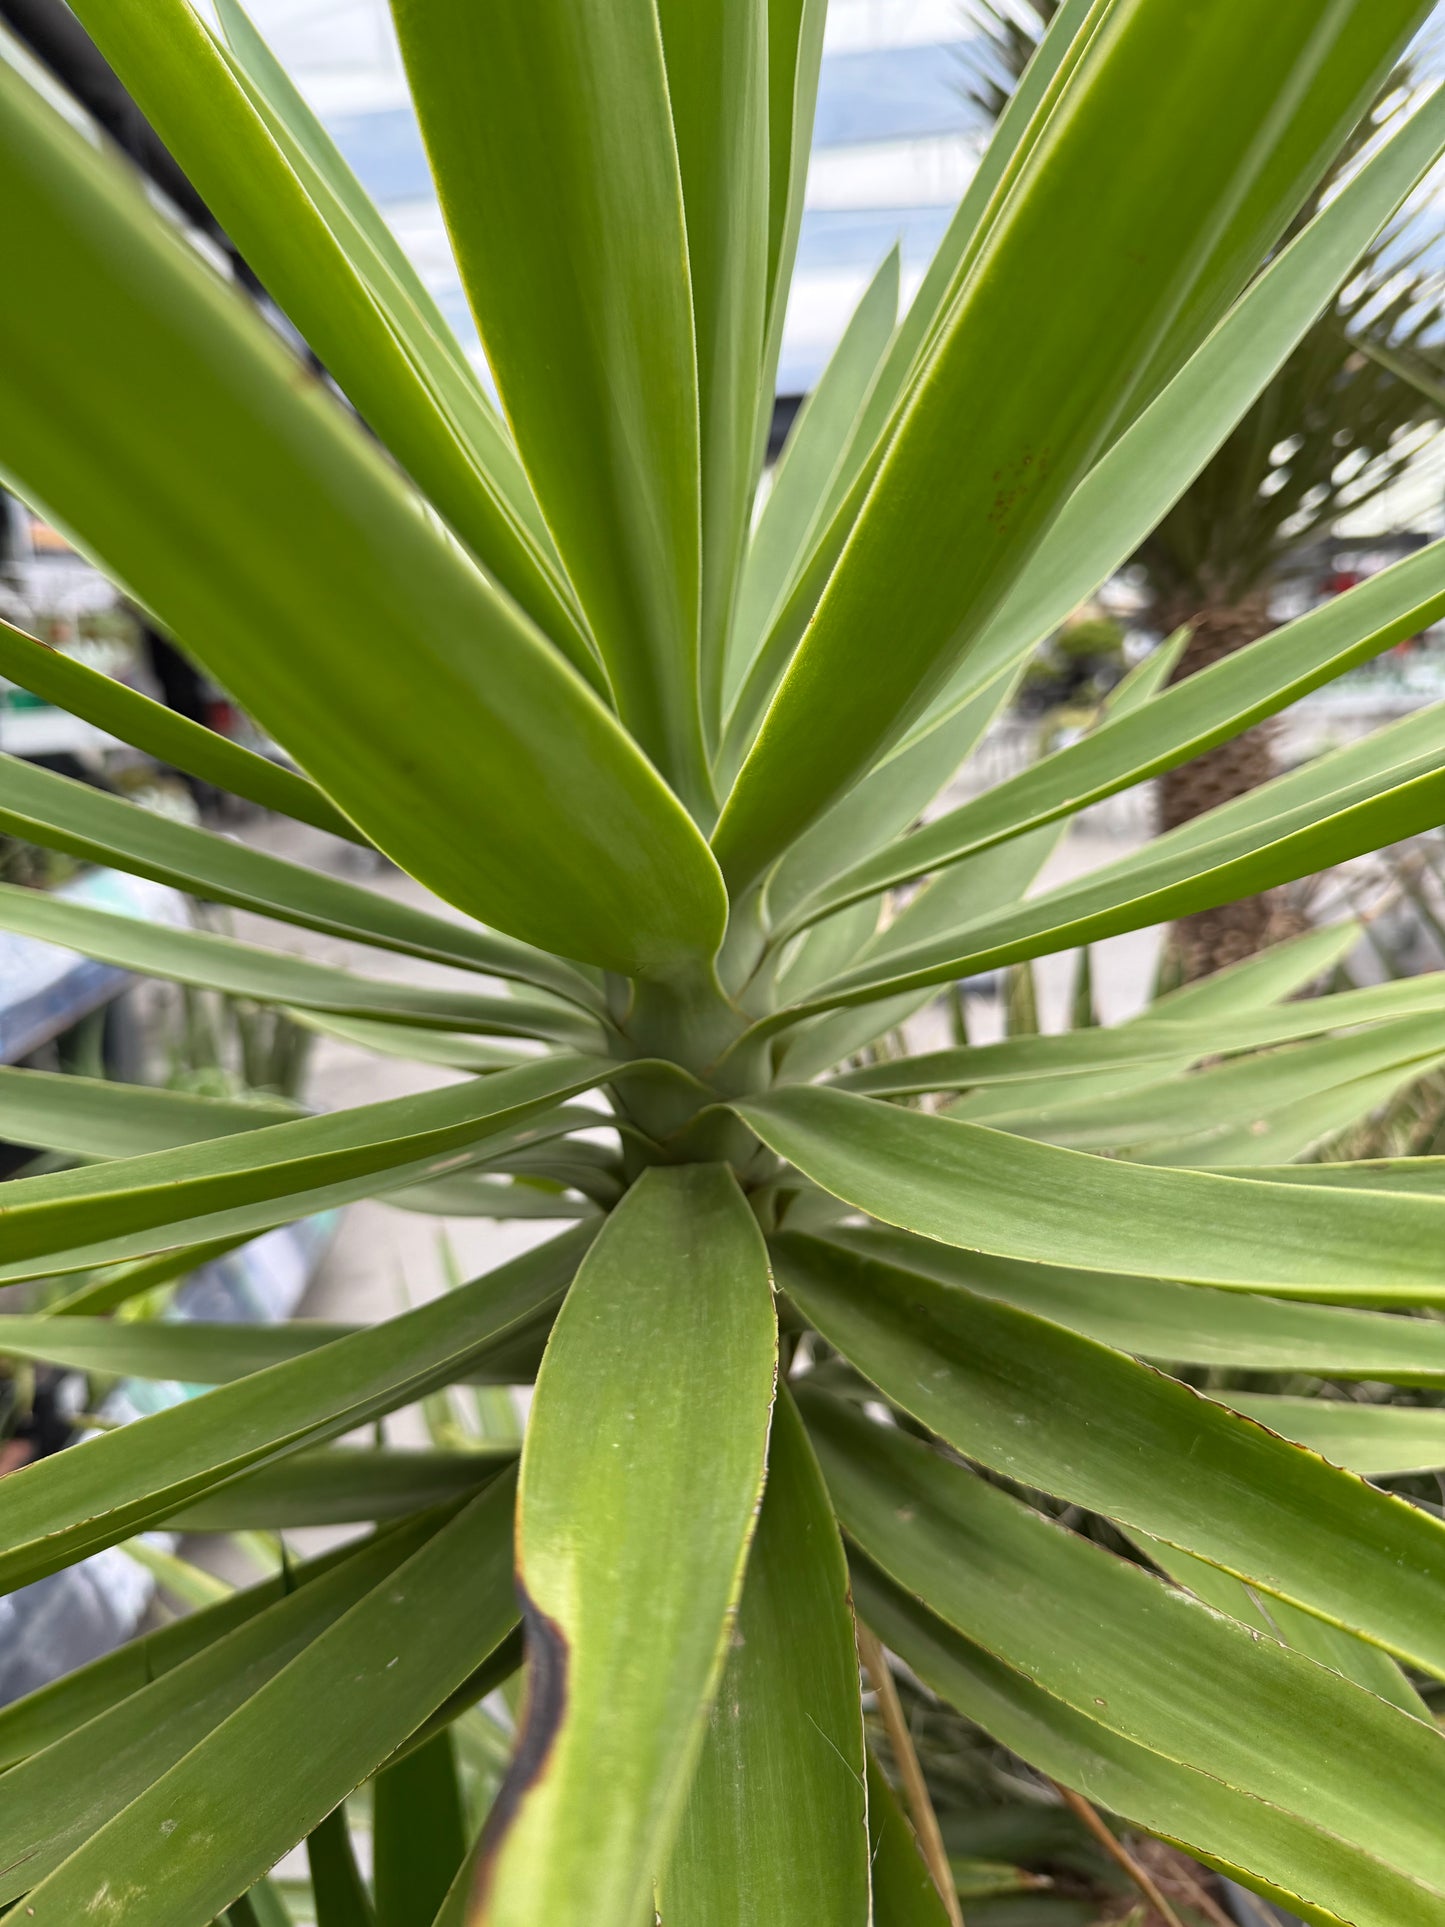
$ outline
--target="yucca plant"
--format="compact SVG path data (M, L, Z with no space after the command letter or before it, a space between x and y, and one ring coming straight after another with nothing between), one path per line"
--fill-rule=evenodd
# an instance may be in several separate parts
M300 1012L357 1042L478 1073L438 1091L328 1115L5 1072L5 1134L86 1162L4 1188L0 1281L95 1273L90 1315L6 1317L0 1350L63 1365L215 1382L212 1392L16 1473L0 1517L0 1584L13 1589L163 1520L212 1530L373 1521L375 1533L184 1620L0 1715L0 1897L28 1927L273 1918L267 1869L308 1837L322 1921L522 1927L937 1922L944 1906L866 1753L854 1624L1038 1771L1321 1922L1445 1923L1445 1748L1413 1680L1445 1676L1445 1524L1352 1474L1418 1465L1426 1413L1199 1395L1186 1375L1202 1365L1439 1385L1445 1338L1418 1310L1445 1301L1445 1200L1436 1163L1293 1164L1336 1103L1445 1053L1445 984L1435 975L1298 1004L1281 1001L1354 938L1331 930L1162 1002L1136 1023L911 1056L873 1049L944 985L1236 898L1419 832L1445 815L1445 714L1414 715L1071 884L1025 896L1043 853L1074 811L1220 743L1445 612L1445 549L1433 548L1172 690L1145 676L1091 737L915 829L1042 639L1127 556L1212 455L1445 145L1445 99L1428 100L1258 275L1429 8L1417 0L1067 0L911 307L896 324L890 268L869 293L751 522L806 166L824 9L810 0L534 0L525 8L398 0L394 11L426 141L506 422L379 220L232 0L217 35L181 0L80 0L75 10L366 429L19 69L0 68L0 231L24 288L0 304L0 462L296 759L284 771L5 631L0 671L205 781L386 853L451 907L432 915L11 762L0 763L0 829L234 906L508 984L401 985L205 932L169 930L5 887L0 924L163 977ZM252 1231L376 1192L414 1206L577 1218L525 1257L370 1330L112 1324L93 1314ZM536 1383L524 1445L403 1455L333 1442L452 1383ZM446 1726L523 1663L516 1757L477 1835L462 1826ZM372 1776L385 1851L370 1893L351 1862L341 1802ZM1111 1551L1061 1521L1109 1521Z

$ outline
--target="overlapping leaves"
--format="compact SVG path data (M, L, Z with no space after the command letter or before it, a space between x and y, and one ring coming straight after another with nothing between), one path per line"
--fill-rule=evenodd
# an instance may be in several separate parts
M1444 1678L1445 1528L1371 1483L1445 1459L1436 1410L1191 1386L1199 1371L1445 1386L1433 1309L1445 1299L1445 1180L1432 1160L1342 1167L1291 1162L1445 1057L1445 998L1436 977L1287 1002L1346 955L1355 930L1323 931L1110 1027L904 1056L877 1046L945 985L1293 878L1440 821L1442 718L1428 710L1067 887L1027 892L1072 814L1226 739L1436 619L1445 603L1438 546L1166 694L1161 653L1078 745L913 828L1006 703L1026 653L1121 563L1206 463L1445 146L1440 100L1420 102L1263 274L1265 260L1428 8L1422 2L1067 0L903 317L894 261L881 269L759 507L760 462L799 223L825 12L818 0L541 4L514 18L423 0L393 7L443 208L504 415L313 115L234 0L213 30L182 0L79 0L76 11L376 442L13 65L0 69L7 254L38 266L0 317L0 464L269 728L298 768L278 768L3 630L0 670L205 781L391 855L461 916L430 912L0 760L0 829L372 952L368 972L7 890L0 926L154 976L277 1006L348 1044L458 1073L456 1086L333 1115L3 1072L6 1133L76 1167L26 1174L0 1192L0 1280L69 1279L0 1327L10 1357L215 1388L19 1473L0 1542L0 1579L13 1588L146 1527L375 1526L370 1538L181 1621L1 1714L8 1896L43 1920L264 1921L269 1867L305 1836L322 1927L749 1922L824 1927L935 1917L931 1891L865 1746L840 1521L858 1610L921 1677L1035 1766L1321 1921L1445 1920L1433 1807L1440 1743L1400 1665ZM377 1328L253 1331L112 1316L267 1225L376 1193L416 1212L585 1219L525 1258ZM452 1737L518 1660L521 1615L530 1665L511 1773L467 1815ZM428 1452L338 1442L420 1399L438 1436ZM537 1380L525 1447L487 1430L489 1388ZM375 1887L352 1859L345 1798L374 1780ZM1107 1554L1041 1516L1056 1501L1107 1521L1136 1557ZM467 975L397 982L397 955Z

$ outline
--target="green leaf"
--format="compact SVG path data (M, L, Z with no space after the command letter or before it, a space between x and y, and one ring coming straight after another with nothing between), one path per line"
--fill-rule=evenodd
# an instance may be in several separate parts
M236 0L216 0L227 60L313 203L335 235L432 395L433 401L469 455L483 491L496 499L495 526L484 527L490 504L466 503L474 543L486 546L494 572L605 700L611 701L606 678L511 437L480 378L413 263L354 176L338 149Z
M252 911L312 930L416 957L538 985L588 1009L598 1002L586 980L563 963L530 947L430 913L349 882L143 808L30 763L0 755L0 832L85 859L172 884L200 898Z
M1273 1168L1273 1159L1300 1158L1315 1152L1341 1132L1365 1122L1398 1101L1402 1101L1419 1080L1433 1071L1433 1061L1426 1058L1327 1087L1321 1094L1298 1097L1261 1116L1241 1116L1219 1130L1152 1139L1129 1150L1132 1158L1159 1166L1219 1169L1240 1174L1251 1165Z
M589 1200L570 1195L562 1184L534 1178L515 1180L466 1174L413 1184L387 1193L385 1201L394 1208L443 1217L468 1217L504 1220L561 1220L586 1218L595 1215L596 1208Z
M0 455L13 479L112 571L368 834L411 873L474 916L544 948L631 972L714 950L724 923L723 891L693 825L596 697L444 534L321 385L305 378L272 331L220 282L116 165L64 122L8 66L0 77L0 161L14 180L12 247L46 261L46 273L0 323ZM57 417L54 392L72 403Z
M905 829L956 773L1008 699L1012 685L1003 683L954 713L868 775L849 795L833 806L792 846L769 880L767 895L768 912L782 924L812 889L851 865L863 845L875 845Z
M826 1234L829 1245L995 1299L1078 1332L1112 1348L1133 1352L1156 1362L1311 1375L1322 1378L1387 1380L1398 1385L1445 1386L1445 1328L1432 1319L1309 1304L1035 1263L1026 1263L963 1251L879 1227L838 1227Z
M923 827L841 875L804 913L811 917L852 898L897 884L1082 808L1179 764L1267 717L1430 624L1445 606L1445 545L1432 545L1257 642L1160 693L1145 710L1120 717Z
M1365 1404L1332 1399L1275 1396L1229 1390L1214 1394L1224 1403L1263 1424L1271 1430L1369 1478L1445 1468L1445 1411L1427 1407Z
M1430 1789L1445 1776L1445 1735L1298 1654L1231 1621L1055 1523L898 1431L849 1416L832 1402L809 1400L808 1417L844 1527L877 1565L963 1635L1042 1689L1122 1738L1269 1804L1359 1855L1373 1857L1422 1889L1426 1907L1445 1908L1445 1867ZM1195 1837L1192 1843L1231 1858L1240 1850L1236 1837ZM1266 1858L1250 1870L1273 1881L1284 1871ZM1339 1752L1336 1735L1351 1734L1349 1753ZM1329 1902L1339 1893L1318 1892L1310 1898Z
M933 1690L1043 1772L1076 1789L1098 1804L1193 1852L1318 1927L1338 1927L1343 1918L1360 1927L1395 1927L1404 1919L1434 1924L1445 1918L1440 1903L1414 1879L1330 1838L1295 1816L1119 1737L1087 1712L1070 1707L956 1632L861 1558L852 1569L858 1606L885 1641ZM1240 1868L1240 1860L1276 1868L1274 1888ZM1339 1904L1315 1907L1303 1894L1332 1894ZM1206 1839L1228 1840L1228 1853L1210 1852Z
M575 1230L443 1298L292 1360L88 1440L13 1474L0 1541L0 1588L10 1591L153 1524L242 1472L257 1468L304 1445L322 1443L464 1375L474 1360L556 1298L578 1260L588 1234Z
M1240 1580L1143 1534L1130 1535L1143 1552L1166 1576L1207 1605L1285 1645L1295 1649L1419 1719L1434 1722L1427 1705L1396 1663L1386 1654L1349 1633L1276 1600L1260 1595Z
M864 1927L869 1923L869 1856L859 1675L844 1556L828 1497L796 1409L784 1389L775 1412L765 1493L730 1651L676 1839L658 1890L658 1910L665 1927Z
M1436 1674L1445 1670L1438 1598L1445 1579L1445 1528L1438 1520L1268 1433L1146 1365L995 1301L786 1238L773 1248L781 1283L807 1319L886 1395L967 1456L1020 1482L1152 1534Z
M609 1220L565 1301L539 1376L523 1457L517 1564L529 1641L530 1690L518 1752L495 1808L480 1866L478 1916L489 1927L636 1927L681 1809L722 1665L761 1488L775 1372L776 1336L766 1257L755 1220L727 1170L700 1165L647 1171Z
M1215 1004L1181 1005L1159 1003L1126 1024L928 1053L843 1073L834 1080L839 1088L876 1096L959 1090L972 1092L967 1116L985 1118L1046 1097L1063 1096L1110 1071L1132 1068L1159 1078L1203 1057L1235 1058L1239 1053L1365 1026L1434 1016L1445 1006L1445 973L1435 972L1399 981L1305 1000L1275 1009L1241 1006L1237 1015ZM1336 948L1352 948L1359 934L1352 925L1312 935L1334 937ZM1330 945L1320 944L1313 955L1327 957Z
M307 1837L307 1858L316 1913L316 1927L375 1927L375 1917L369 1894L356 1865L344 1805L339 1806L317 1825Z
M460 0L397 0L393 15L455 254L496 383L532 484L609 673L624 724L693 809L710 803L698 690L700 522L698 384L683 195L657 11L653 4L540 1L522 18L481 18Z
M313 1451L300 1451L234 1479L185 1506L169 1523L182 1532L219 1532L264 1528L269 1530L378 1521L472 1495L508 1465L516 1454L510 1449L480 1447L463 1451L410 1448L335 1446Z
M609 1072L605 1060L555 1056L494 1077L340 1112L263 1126L257 1131L110 1162L102 1166L12 1181L0 1205L5 1257L0 1278L35 1275L35 1260L49 1259L52 1270L73 1269L309 1215L321 1199L384 1189L388 1173L401 1182L422 1171L434 1176L446 1161L563 1097L594 1086Z
M577 620L575 603L511 437L480 378L413 262L360 184L326 130L236 0L216 0L226 58L313 202L343 247L442 410L478 464L488 486L499 490L512 516L534 539L567 603L569 634ZM589 638L575 629L589 678L597 674L597 660Z
M813 538L829 485L846 447L858 413L897 321L899 294L899 252L895 246L885 258L859 302L814 391L805 400L773 472L771 484L748 545L735 609L725 694L729 711L737 703L735 723L754 724L756 704L743 692L754 687L753 663ZM739 740L735 727L729 729L723 764L734 769L746 747L750 726ZM761 685L764 699L782 665L777 665Z
M1001 188L1017 173L1037 143L1061 91L1092 42L1116 0L1061 0L994 126L982 156L890 348L885 375L862 426L876 436L911 377L919 372L927 349L937 342L971 265L1002 204Z
M524 1053L469 1036L423 1031L403 1023L348 1018L332 1013L296 1010L289 1012L300 1024L322 1035L332 1036L380 1055L474 1072L484 1072L513 1067L527 1060Z
M269 1879L259 1881L233 1904L227 1913L226 1920L234 1927L291 1927L291 1916L275 1882Z
M1359 258L1438 159L1445 134L1445 104L1431 100L1375 151L1293 242L1270 263L1177 376L1122 434L1077 489L963 670L954 699L1030 650L1091 596L1135 550L1199 473L1295 350Z
M225 1581L179 1556L141 1538L123 1542L120 1551L151 1574L160 1589L187 1610L207 1606L227 1597L234 1589Z
M1445 706L1435 706L1224 805L1075 882L1054 888L1006 915L966 922L945 936L893 954L877 965L848 973L823 987L802 1010L895 995L1192 913L1313 873L1437 826L1445 805L1445 778L1441 772Z
M741 705L736 718L729 773L753 733L757 716L802 637L862 507L890 440L893 415L919 366L925 345L931 345L988 228L1000 181L1031 148L1048 114L1051 94L1074 64L1114 0L1066 0L990 142L915 297L904 313L845 448L822 507L817 530L793 573L791 586L765 641L767 675L761 658L750 696L746 726Z
M207 931L175 928L16 886L0 884L0 928L69 948L118 967L255 1000L446 1029L515 1036L542 1035L595 1047L600 1038L597 1022L545 994L497 996L377 980Z
M1236 1059L1159 1081L1138 1092L1093 1098L1085 1088L1078 1099L1039 1107L1030 1102L1027 1087L1016 1098L1017 1107L990 1115L994 1127L1083 1149L1126 1148L1154 1163L1192 1162L1237 1163L1247 1159L1222 1156L1208 1159L1208 1142L1198 1145L1200 1156L1177 1161L1173 1154L1159 1155L1162 1142L1181 1144L1210 1138L1235 1126L1252 1137L1261 1150L1260 1162L1280 1162L1294 1153L1274 1150L1273 1119L1288 1106L1325 1099L1341 1087L1386 1071L1396 1084L1424 1074L1445 1052L1445 1011L1435 1015L1395 1020L1363 1031Z
M979 915L1016 903L1027 893L1037 869L1047 860L1058 838L1053 829L1046 829L1004 851L990 851L955 868L915 895L891 922L884 923L855 953L856 959L887 959L913 933L926 933L939 921L950 927L956 920L958 901L966 901ZM779 1062L788 1082L806 1080L827 1071L890 1032L901 1028L932 999L930 992L911 992L901 997L844 1008L792 1027L780 1041ZM809 931L802 940L804 954L811 954L815 932ZM868 780L872 783L894 766L890 763ZM778 985L780 994L791 987L792 977ZM815 829L822 829L838 811L830 813ZM817 936L832 927L827 924L815 927Z
M217 0L215 9L229 58L291 157L300 156L315 199L319 182L333 206L346 217L353 262L369 272L370 285L418 362L433 372L456 406L469 400L468 441L485 447L490 463L510 466L505 476L514 505L540 534L544 528L512 445L475 370L407 252L361 186L336 145L237 0Z
M1437 1240L1445 1229L1445 1198L1310 1192L1190 1171L1157 1170L1022 1140L953 1119L930 1116L827 1089L797 1087L733 1106L771 1148L844 1202L883 1220L948 1244L1039 1262L1275 1292L1437 1302L1441 1295Z
M201 1141L208 1141L295 1119L300 1113L290 1101L258 1098L234 1100L0 1065L0 1105L9 1141L78 1158L106 1158L147 1153Z
M767 331L758 410L758 468L771 424L777 367L804 206L826 20L826 0L767 0L768 164L769 168L767 285L768 289Z
M700 438L702 538L701 672L706 726L714 735L720 726L724 661L757 469L755 448L768 295L769 203L768 0L656 0L686 219L687 254L696 345Z
M217 1258L224 1257L247 1240L243 1234L184 1247L113 1269L103 1270L85 1283L46 1304L46 1319L65 1318L110 1312L157 1287L172 1283Z
M867 1787L870 1835L872 1839L872 1891L874 1927L949 1927L941 1898L921 1854L915 1836L871 1749L867 1759Z
M1020 838L978 854L940 873L920 889L868 947L867 967L880 971L895 957L911 957L919 946L956 931L961 917L970 922L992 915L996 916L1021 903L1067 832L1067 825L1047 825ZM1010 1027L1011 1038L1031 1033Z
M92 1837L26 1899L39 1927L113 1915L139 1893L154 1927L190 1927L254 1882L368 1774L501 1642L515 1620L510 1568L513 1490L508 1479L473 1502L215 1727L189 1753ZM307 1746L277 1749L277 1734L307 1733ZM409 1636L415 1623L425 1623L427 1638Z
M293 1564L260 1584L230 1594L225 1600L145 1633L0 1710L0 1764L7 1768L51 1745L157 1679L238 1626L357 1555L359 1546L353 1541L318 1558Z
M276 1587L270 1603L239 1618L235 1598L194 1617L215 1622L230 1609L233 1623L152 1678L63 1733L7 1773L7 1798L0 1824L5 1872L0 1875L0 1893L8 1899L38 1885L187 1754L213 1729L327 1628L340 1620L378 1584L385 1585L439 1526L436 1517L378 1536L289 1594Z
M227 792L356 843L366 843L361 833L310 780L187 718L62 651L50 648L0 619L0 676L168 765Z
M1044 825L1011 842L981 852L939 874L916 893L858 953L858 963L879 961L957 927L962 917L971 920L1020 902L1057 849L1065 825ZM971 718L993 720L1008 701L1013 688L1012 679L998 679L987 691L890 759L859 786L852 800L860 799L896 769L911 766L935 739L945 739ZM1150 701L1181 651L1183 631L1130 671L1106 700L1102 713L1107 718L1137 710ZM831 811L803 840L809 841L848 805ZM824 1019L820 1031L842 1026L848 1019ZM769 902L776 901L776 891L770 886ZM1011 1022L1010 1035L1020 1034Z
M1237 1176L1248 1181L1283 1185L1404 1194L1410 1196L1445 1197L1445 1157L1407 1157L1398 1159L1362 1160L1341 1164L1314 1164L1240 1168Z
M452 1735L446 1729L376 1776L373 1786L373 1878L376 1900L376 1927L430 1927L466 1852L468 1843Z
M452 418L430 368L416 353L426 318L406 314L405 292L369 252L367 238L274 117L269 121L195 11L181 0L143 6L134 0L81 0L81 20L236 247L357 409L495 578L545 631L557 637L576 667L584 668L591 654L558 575L485 460L503 438L495 428L485 451ZM465 419L474 426L481 410L474 399Z
M1275 7L1264 35L1244 0L1229 0L1185 21L1167 0L1137 0L1110 13L1009 194L950 313L919 389L903 412L862 514L727 803L713 842L731 887L746 885L925 709L994 614L1067 499L1126 419L1144 367L1181 327L1191 349L1244 285L1423 12L1416 0L1320 12L1306 0ZM956 423L975 421L969 463L959 469ZM1113 184L1081 212L1078 183L1092 178ZM980 392L997 398L981 420L974 406ZM1242 67L1237 52L1248 32L1252 58Z
M1263 273L1173 382L1119 438L1072 495L1027 570L966 661L946 700L950 705L969 698L1013 665L1083 602L1131 555L1168 506L1197 474L1298 343L1361 253L1439 156L1443 115L1438 101L1407 122ZM923 321L941 298L940 270L952 259L957 269L964 230L956 217L891 353L880 389L896 396L908 353L916 353ZM1066 13L1086 11L1078 6L1062 11L1026 81L1010 103L1008 116L1023 110L1025 90L1043 83ZM1007 140L1000 128L961 209L981 213L983 181ZM1005 793L987 800L996 820L1006 814L1037 770L998 786ZM779 625L775 646L786 650L798 639L796 626ZM766 697L784 664L779 659L759 693ZM932 847L947 844L947 832L931 825ZM968 805L968 822L982 819L983 804Z

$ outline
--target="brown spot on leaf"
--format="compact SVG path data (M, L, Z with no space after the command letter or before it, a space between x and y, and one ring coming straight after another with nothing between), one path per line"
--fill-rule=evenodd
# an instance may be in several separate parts
M517 1588L522 1611L528 1667L525 1702L517 1747L482 1831L469 1917L474 1924L483 1922L500 1851L529 1790L542 1779L564 1720L567 1708L570 1649L561 1627L538 1607L518 1577Z

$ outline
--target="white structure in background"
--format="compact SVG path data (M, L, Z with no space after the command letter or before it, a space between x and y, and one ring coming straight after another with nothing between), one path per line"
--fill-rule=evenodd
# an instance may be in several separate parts
M871 275L896 240L902 247L904 298L911 298L977 161L981 137L978 117L966 102L963 53L968 37L962 0L830 0L816 132L804 222L779 371L780 392L800 395L813 385ZM386 0L248 0L251 12L391 222L464 341L475 351L475 336L422 153ZM1403 527L1437 529L1445 497L1445 437L1436 437L1397 488L1342 525L1341 534L1360 537ZM1422 41L1425 70L1438 73L1445 61L1439 34Z
M912 294L977 160L976 118L964 98L963 30L959 0L831 0L806 214L778 381L782 392L801 393L814 383L870 276L896 239L902 243L905 296ZM385 0L249 0L250 11L383 209L464 340L475 341L417 135Z

